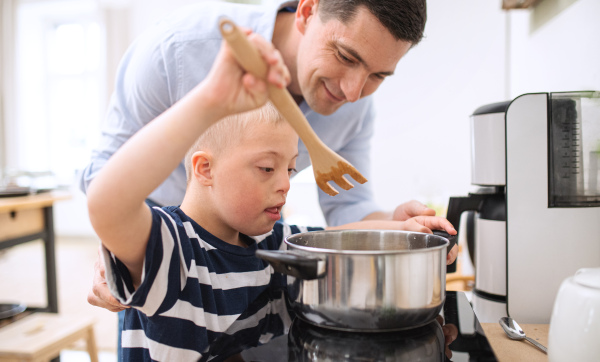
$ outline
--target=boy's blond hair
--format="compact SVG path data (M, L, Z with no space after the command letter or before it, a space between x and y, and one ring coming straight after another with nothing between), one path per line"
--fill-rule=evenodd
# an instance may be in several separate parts
M185 169L188 183L191 179L192 173L192 166L191 159L194 152L201 151L210 151L213 156L218 155L223 151L242 140L244 136L251 136L254 130L253 125L258 124L276 124L284 120L276 108L268 101L265 105L256 109L249 111L232 115L224 118L211 126L199 137L187 153L184 160Z

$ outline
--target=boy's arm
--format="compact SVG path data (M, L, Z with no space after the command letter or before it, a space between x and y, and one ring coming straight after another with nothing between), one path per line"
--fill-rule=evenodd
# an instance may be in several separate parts
M182 159L199 134L216 119L207 109L209 105L202 95L202 86L191 91L198 94L186 96L178 103L144 127L119 149L107 163L90 185L88 192L88 205L91 222L103 244L128 267L136 286L140 280L146 244L150 234L152 218L149 207L145 205L144 201L150 193L164 181Z
M266 83L243 71L233 57L227 45L223 45L207 78L173 106L143 128L122 146L110 159L90 185L87 194L90 219L95 230L104 245L128 267L135 286L140 282L146 246L150 234L152 219L150 210L144 201L151 192L162 183L179 164L200 134L216 121L228 115L258 107L267 101ZM289 74L278 52L263 39L257 36L250 36L251 41L258 47L269 67L268 81L283 88L289 81Z

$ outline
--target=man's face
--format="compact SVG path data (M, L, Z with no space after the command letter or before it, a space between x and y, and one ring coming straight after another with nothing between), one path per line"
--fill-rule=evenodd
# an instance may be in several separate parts
M374 92L386 77L392 75L398 62L410 48L411 43L394 39L391 33L364 7L359 8L353 19L346 25L334 17L323 23L320 17L303 9L301 3L296 16L296 25L303 34L298 50L297 59L297 83L291 87L292 93L301 94L312 109L320 114L328 115L334 112L344 103L353 102ZM311 3L310 0L302 3Z

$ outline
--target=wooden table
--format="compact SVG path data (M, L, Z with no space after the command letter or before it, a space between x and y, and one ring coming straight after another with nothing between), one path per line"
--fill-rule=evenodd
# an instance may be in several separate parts
M499 362L528 361L526 362L548 361L547 355L525 340L521 341L511 340L505 333L501 326L497 323L481 323L484 332ZM548 347L548 338L549 324L519 324L528 337L532 338L541 344Z
M55 249L55 241L53 221L53 205L56 201L68 199L72 196L67 191L53 191L25 196L0 198L0 250L40 239L44 241L46 272L47 298L47 306L34 310L58 313Z

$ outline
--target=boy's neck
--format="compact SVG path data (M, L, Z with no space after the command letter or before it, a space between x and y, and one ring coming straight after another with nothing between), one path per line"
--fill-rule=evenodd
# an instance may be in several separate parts
M198 204L199 197L194 198L188 197L189 188L180 207L180 208L184 213L212 235L229 244L247 248L248 246L241 236L240 232L229 227L219 220L215 213L210 211L212 208L204 202L200 207Z

